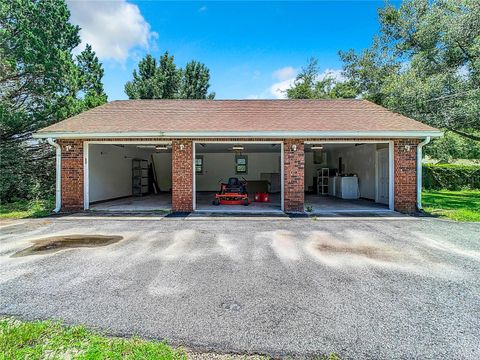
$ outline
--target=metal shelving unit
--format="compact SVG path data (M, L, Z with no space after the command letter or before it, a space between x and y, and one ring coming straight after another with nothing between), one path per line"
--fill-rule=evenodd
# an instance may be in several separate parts
M132 159L132 196L142 196L148 193L148 160L138 159Z
M329 177L329 168L322 168L317 170L317 194L321 195L325 195L328 194L328 190L329 186L328 187Z

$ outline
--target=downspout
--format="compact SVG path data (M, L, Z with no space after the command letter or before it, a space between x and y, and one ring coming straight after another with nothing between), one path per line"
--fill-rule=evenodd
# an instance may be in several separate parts
M430 135L417 145L417 209L420 210L422 209L422 198L421 200L422 194L422 150L423 146L429 143L431 139Z
M53 211L56 213L60 212L61 208L61 146L57 143L56 143L54 139L50 138L46 138L48 143L56 148L56 204L55 208Z

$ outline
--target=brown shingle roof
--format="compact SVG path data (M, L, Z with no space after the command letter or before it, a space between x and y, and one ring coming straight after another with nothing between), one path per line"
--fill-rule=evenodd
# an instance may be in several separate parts
M38 135L49 133L85 133L166 132L184 133L201 132L207 133L224 132L354 132L384 132L391 131L428 132L437 130L429 126L391 111L365 100L341 99L343 100L136 100L114 101L90 110L40 130Z

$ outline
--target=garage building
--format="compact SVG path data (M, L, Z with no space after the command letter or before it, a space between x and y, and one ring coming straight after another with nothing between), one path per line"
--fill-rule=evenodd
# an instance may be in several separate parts
M439 130L400 115L367 101L350 100L131 100L111 102L40 130L33 136L44 139L57 148L57 211L99 210L104 211L145 211L164 210L180 212L282 212L397 211L412 213L420 207L421 169L420 163L422 147L433 137L443 135ZM240 196L228 198L216 196L226 189ZM226 204L231 199L238 202Z

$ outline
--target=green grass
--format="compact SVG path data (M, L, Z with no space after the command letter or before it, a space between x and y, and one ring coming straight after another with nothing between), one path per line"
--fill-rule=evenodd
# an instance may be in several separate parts
M8 203L0 204L0 218L16 218L14 219L33 217L42 217L51 214L55 206L54 199L50 199L46 200L36 200L28 201L24 200Z
M66 327L57 322L44 321L24 322L4 317L0 322L0 360L13 359L115 359L187 359L185 352L180 349L174 349L163 342L157 341L149 341L136 338L127 339L123 338L108 337L80 326Z
M423 191L422 200L424 211L434 216L446 217L453 220L460 221L480 221L480 191L478 190L450 191L446 190L436 191Z

